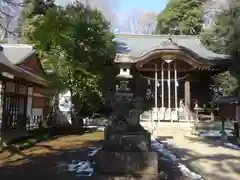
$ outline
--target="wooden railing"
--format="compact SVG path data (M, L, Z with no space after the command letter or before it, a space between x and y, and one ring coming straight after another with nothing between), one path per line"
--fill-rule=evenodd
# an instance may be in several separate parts
M195 121L213 121L217 118L214 115L214 111L217 109L212 109L208 108L208 109L201 108L195 109L197 111L190 111L186 112L185 110L181 111L176 111L174 108L169 114L169 109L165 109L165 110L159 108L159 110L158 111L154 110L145 111L144 113L140 115L140 119L143 121L154 120L154 121L158 120L163 121L165 120L182 121L190 122Z

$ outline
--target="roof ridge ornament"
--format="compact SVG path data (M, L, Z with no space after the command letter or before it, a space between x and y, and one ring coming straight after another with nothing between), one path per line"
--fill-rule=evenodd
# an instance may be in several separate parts
M164 47L162 48L171 49L179 49L178 44L177 43L173 41L172 37L171 36L166 40L164 41L160 44Z

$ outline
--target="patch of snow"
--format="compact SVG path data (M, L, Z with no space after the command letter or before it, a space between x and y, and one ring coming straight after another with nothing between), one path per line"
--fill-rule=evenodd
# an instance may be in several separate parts
M153 150L155 150L163 154L165 157L166 158L172 161L176 161L177 159L177 157L170 151L166 148L165 148L164 144L158 143L160 142L156 140L152 140L151 143L151 147L152 145Z
M232 149L239 150L240 150L240 146L235 145L231 143L224 143L224 147L225 146Z
M161 159L167 160L171 160L173 163L177 161L177 157L170 151L166 148L164 144L161 143L157 140L152 137L152 139L155 139L151 141L151 145L153 149L154 150L155 150L163 154L163 158ZM191 171L184 165L180 163L177 163L178 167L184 176L187 177L192 180L204 180L201 176L196 173Z
M68 166L67 170L70 172L76 172L76 176L86 176L91 177L94 172L94 168L91 166L96 163L95 162L91 162L87 160L88 161L79 161L73 160L72 163L68 164ZM102 149L102 147L90 146L88 148L88 156L91 157L95 155L96 155L96 153Z
M218 130L208 130L210 131L205 131L200 133L200 136L205 137L221 137L222 136L222 132ZM225 132L228 137L235 136L233 134L233 130L227 129L226 128Z
M191 179L192 180L203 180L203 178L199 175L194 172L190 171L186 166L180 163L178 163L178 168L180 169L184 176L185 176Z
M89 146L88 149L88 156L92 156L91 157L95 155L96 153L102 149L101 147Z
M91 168L91 163L88 161L72 161L72 163L70 164L68 164L68 171L73 172L75 171L78 177L79 176L92 176L92 175L94 171L92 167Z
M83 126L83 128L87 128L92 129L90 128L94 129L97 129L99 131L104 131L105 127L106 126Z
M68 171L72 172L75 171L77 171L75 170L85 162L83 161L77 161L73 160L71 164L68 164Z
M95 170L91 167L91 163L89 161L85 161L83 164L76 169L77 176L92 176L92 175L94 171Z

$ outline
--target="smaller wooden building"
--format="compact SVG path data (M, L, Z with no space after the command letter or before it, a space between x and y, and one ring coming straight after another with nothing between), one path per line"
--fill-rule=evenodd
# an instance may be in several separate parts
M38 57L35 49L31 45L21 44L2 44L0 53L0 101L1 99L0 108L0 132L8 132L14 130L26 130L27 128L31 128L38 127L39 121L44 118L45 118L47 109L46 108L46 102L48 99L48 88L47 86L48 84L45 78L45 74L40 61Z
M234 121L234 127L235 133L238 139L240 136L240 101L240 97L236 96L231 96L229 97L220 97L216 99L212 102L213 104L218 106L219 112L218 117L223 121L230 120Z
M240 103L240 98L235 96L223 96L225 97L220 97L212 101L212 105L213 104L217 106L218 106L219 111L218 115L220 119L230 120L235 119L236 119L236 108Z

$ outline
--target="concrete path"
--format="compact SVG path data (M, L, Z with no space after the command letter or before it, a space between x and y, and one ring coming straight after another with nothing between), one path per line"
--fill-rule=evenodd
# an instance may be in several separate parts
M168 146L176 155L180 157L184 164L190 169L194 171L199 174L207 180L240 180L240 151L227 148L223 147L221 142L216 140L210 140L205 138L189 135L190 124L186 123L160 123L159 127L157 128L156 135L163 143L165 142Z

